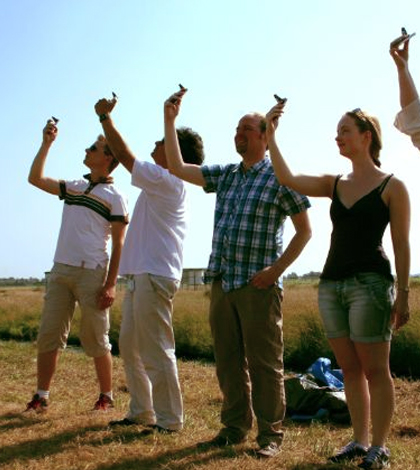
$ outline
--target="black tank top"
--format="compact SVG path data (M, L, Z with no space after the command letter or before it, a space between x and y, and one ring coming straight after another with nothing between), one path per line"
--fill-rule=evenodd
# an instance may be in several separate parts
M383 234L389 222L389 209L382 199L381 195L392 174L387 176L379 186L361 198L348 209L341 202L337 193L337 184L342 175L337 176L334 187L332 202L330 208L330 215L333 227L330 250L320 279L338 280L349 277L361 272L376 272L392 280L390 263L382 247L382 240Z

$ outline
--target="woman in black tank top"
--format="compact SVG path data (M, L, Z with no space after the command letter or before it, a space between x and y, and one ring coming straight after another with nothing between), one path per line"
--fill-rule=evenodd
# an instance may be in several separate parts
M409 238L410 213L408 192L402 181L380 170L379 153L382 146L378 120L358 109L346 113L338 123L336 140L340 154L348 159L353 169L347 176L326 175L312 176L292 173L282 156L275 140L275 130L285 104L279 103L267 113L267 141L274 169L279 182L305 195L332 198L330 213L333 225L330 250L323 271L319 288L320 310L329 341L338 363L343 370L347 402L351 416L354 436L352 441L329 460L334 462L362 458L360 468L383 468L389 460L389 451L385 446L394 409L394 389L389 364L391 329L403 326L409 319L408 300L410 259ZM390 222L398 289L394 298L390 264L382 248L382 235ZM369 416L372 424L372 436L369 440Z

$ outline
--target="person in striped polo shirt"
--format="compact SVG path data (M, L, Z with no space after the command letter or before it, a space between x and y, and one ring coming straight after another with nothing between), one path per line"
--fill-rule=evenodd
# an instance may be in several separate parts
M50 119L44 128L42 144L32 164L28 179L31 184L48 193L58 196L64 203L61 226L54 258L54 264L48 279L46 294L37 341L38 354L37 361L37 390L32 399L27 405L26 411L47 412L51 381L56 368L60 348L65 348L77 301L81 309L80 340L86 354L93 358L100 389L99 397L94 406L94 410L104 410L113 406L112 391L112 368L111 345L109 341L109 309L115 299L118 267L128 221L127 204L125 199L115 187L110 175L118 164L111 151L104 136L100 135L94 144L85 150L84 164L91 170L83 179L72 181L58 180L44 175L45 161L58 132L56 122ZM110 259L107 250L110 239L112 243Z

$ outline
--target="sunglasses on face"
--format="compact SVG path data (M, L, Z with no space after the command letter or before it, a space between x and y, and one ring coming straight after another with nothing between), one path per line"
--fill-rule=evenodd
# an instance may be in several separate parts
M97 151L98 150L96 145L94 144L93 144L86 150L93 152Z

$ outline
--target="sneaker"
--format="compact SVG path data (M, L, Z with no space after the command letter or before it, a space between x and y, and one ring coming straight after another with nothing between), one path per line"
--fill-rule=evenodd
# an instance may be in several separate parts
M32 410L33 410L38 413L43 413L47 411L48 409L48 404L47 399L41 397L37 394L35 394L32 399L27 405L25 412Z
M280 448L278 444L275 442L270 442L269 444L262 447L256 451L256 456L260 458L271 458L278 454L280 452Z
M359 468L368 469L381 469L389 467L390 451L386 447L378 446L371 446L368 450L367 455L363 458L362 462L358 466Z
M95 404L93 410L96 411L106 411L110 408L114 408L113 400L106 395L102 393L100 393L99 398Z
M355 441L351 441L351 442L339 450L337 454L327 459L331 462L336 463L342 462L348 460L352 460L359 457L365 457L368 451L366 447L360 444Z

